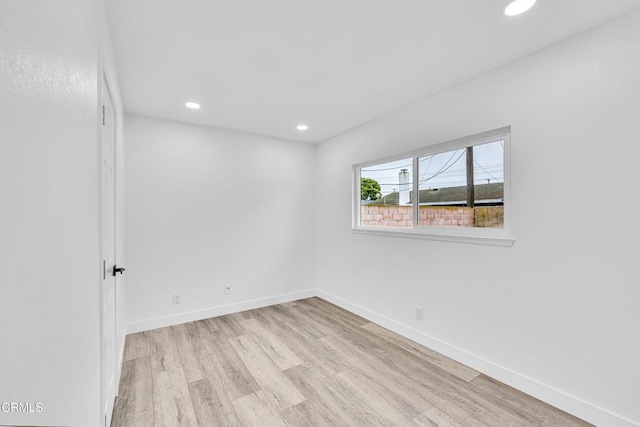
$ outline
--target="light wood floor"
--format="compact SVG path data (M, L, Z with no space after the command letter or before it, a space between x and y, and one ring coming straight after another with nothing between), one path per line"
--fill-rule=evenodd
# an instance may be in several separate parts
M317 298L298 301L131 335L127 339L119 396L116 401L112 426L356 426L367 425L390 426L493 426L590 426L584 422L362 318Z

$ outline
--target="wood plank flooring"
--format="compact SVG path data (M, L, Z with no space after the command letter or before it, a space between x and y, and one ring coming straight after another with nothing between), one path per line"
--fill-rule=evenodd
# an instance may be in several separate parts
M124 366L112 421L113 427L234 426L415 426L444 427L591 426L589 424L477 372L444 356L318 298L309 299L188 323L127 336Z

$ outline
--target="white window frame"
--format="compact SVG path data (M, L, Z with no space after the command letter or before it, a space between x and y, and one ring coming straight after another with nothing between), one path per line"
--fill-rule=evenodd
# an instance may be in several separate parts
M353 180L352 233L364 234L454 242L470 243L501 246L512 246L515 240L511 232L512 223L511 218L511 127L506 127L421 148L417 150L353 165ZM493 228L452 227L419 225L419 199L418 182L418 158L498 141L504 141L504 227L499 229ZM361 204L361 192L360 185L361 169L407 158L411 158L413 162L413 181L412 192L413 214L413 227L408 228L360 226Z

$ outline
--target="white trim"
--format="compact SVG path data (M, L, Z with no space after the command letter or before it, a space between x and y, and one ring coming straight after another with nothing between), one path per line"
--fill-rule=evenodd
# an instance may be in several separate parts
M361 189L360 168L354 166L352 169L352 180L353 184L352 189L352 228L358 227L361 221Z
M126 333L130 334L179 324L194 321L205 319L273 305L316 296L315 288L306 290L269 297L213 307L205 309L166 316L129 323L126 326Z
M342 308L380 325L390 330L468 366L474 369L566 412L574 415L597 426L618 427L640 427L640 424L552 387L513 371L506 367L499 365L439 339L337 296L318 289L317 296Z
M413 174L412 197L412 226L415 231L419 226L419 211L420 207L419 198L420 193L419 188L419 158L414 156L413 161Z
M119 119L117 100L114 96L113 85L110 72L104 65L100 56L100 64L98 81L99 85L98 94L99 102L97 106L98 110L97 130L98 134L98 162L100 206L99 212L100 224L100 256L98 260L100 278L98 282L99 304L99 331L100 389L99 393L100 399L100 426L103 420L110 423L115 403L115 399L118 394L120 376L121 372L117 360L117 354L113 354L114 372L114 396L105 396L105 375L104 370L105 360L104 333L103 290L105 254L103 252L104 237L103 232L104 213L103 198L104 184L102 180L102 171L104 134L103 130L105 115L105 93L107 93L113 110L113 193L113 259L116 263L118 226L117 219L117 161L116 150L118 139ZM118 319L117 290L117 279L114 278L113 289L113 319L114 327L113 332L114 344L116 345ZM105 410L105 402L108 398L108 411Z
M509 133L505 135L503 141L504 147L503 156L504 154L503 163L503 198L504 208L503 229L505 232L511 234L512 230L512 197L511 184L512 180L511 175L511 137L510 126L509 128Z
M516 239L507 235L490 234L472 233L470 231L485 231L485 229L457 229L449 227L442 227L442 231L423 227L416 229L405 228L371 227L355 227L351 229L354 234L363 234L405 238L432 240L449 242L479 244L497 246L512 247Z
M469 243L503 246L512 246L515 240L511 234L512 227L511 212L511 126L501 128L445 142L432 145L408 152L375 160L353 164L352 169L352 229L354 233L435 240L439 241ZM420 226L418 216L419 210L418 159L422 157L498 141L503 141L504 148L503 155L504 220L502 229L482 228ZM413 215L413 226L408 228L376 227L361 226L361 193L360 184L361 170L367 167L405 159L412 159L413 181L413 197L412 201Z

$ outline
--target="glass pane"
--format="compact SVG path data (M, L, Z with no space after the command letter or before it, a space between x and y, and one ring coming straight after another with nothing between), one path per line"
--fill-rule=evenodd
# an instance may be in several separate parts
M486 227L499 228L503 226L503 211L504 197L503 192L504 172L503 161L504 155L503 140L491 143L440 153L419 158L419 226L450 227ZM470 189L468 183L473 183Z
M475 216L474 226L480 228L504 228L504 141L497 141L491 143L479 145L473 147L474 181L474 186L475 204L474 208Z
M367 167L361 169L361 206L360 225L374 227L413 227L413 209L411 201L411 196L413 177L413 158L399 160Z

